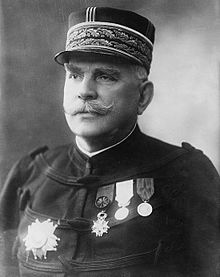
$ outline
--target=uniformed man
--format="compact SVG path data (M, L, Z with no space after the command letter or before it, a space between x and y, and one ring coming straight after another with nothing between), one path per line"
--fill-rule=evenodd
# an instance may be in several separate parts
M218 174L207 157L199 150L186 143L179 147L161 141L141 133L137 123L137 117L144 112L153 97L153 85L148 79L153 49L155 28L148 19L130 11L101 7L90 7L84 10L71 14L69 20L69 30L67 36L66 49L55 56L55 61L64 66L66 71L63 106L67 122L75 137L71 144L52 149L44 147L29 154L17 162L9 174L1 193L0 204L2 237L4 238L2 276L63 276L86 277L114 276L121 277L162 276L177 277L181 276L210 277L219 276L219 208L220 190Z

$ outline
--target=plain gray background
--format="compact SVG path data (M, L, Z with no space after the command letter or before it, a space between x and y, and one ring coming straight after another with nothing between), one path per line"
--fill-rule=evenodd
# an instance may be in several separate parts
M130 9L148 17L156 27L156 36L151 74L150 79L155 83L155 96L152 103L144 114L139 120L141 129L150 135L178 145L183 141L187 141L200 148L210 157L216 167L220 170L219 143L220 63L220 0L214 0L199 1L195 0L177 0L109 1L44 0L2 0L0 7L0 34L1 38L0 49L0 155L0 179L4 180L7 172L14 162L28 152L35 148L46 144L51 147L71 141L72 137L66 124L62 110L62 99L64 79L64 69L53 61L53 57L56 52L64 49L67 29L67 20L70 12L81 7L92 6L107 6Z

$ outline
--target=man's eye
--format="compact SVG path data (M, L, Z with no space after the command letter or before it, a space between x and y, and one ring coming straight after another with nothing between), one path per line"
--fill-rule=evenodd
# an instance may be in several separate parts
M112 77L114 76L106 75L101 75L96 78L99 80L104 81L109 82L107 81L111 82L116 81L116 78Z
M76 80L81 78L81 76L79 74L75 73L69 73L68 78L71 79L72 79Z

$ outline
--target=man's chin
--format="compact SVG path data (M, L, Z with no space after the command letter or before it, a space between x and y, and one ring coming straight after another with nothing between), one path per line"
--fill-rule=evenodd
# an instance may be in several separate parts
M104 129L98 126L92 126L89 123L87 127L86 124L83 124L83 126L77 126L77 128L75 124L74 126L69 126L71 131L77 136L82 137L89 138L102 136L104 132Z

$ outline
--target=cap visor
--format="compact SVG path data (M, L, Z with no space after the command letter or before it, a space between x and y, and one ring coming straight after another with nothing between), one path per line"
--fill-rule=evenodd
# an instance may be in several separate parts
M99 48L95 47L97 48L78 49L70 51L63 51L59 52L55 55L54 59L58 64L63 65L65 64L63 63L68 63L70 58L76 56L74 55L78 56L79 53L85 53L89 54L93 53L95 54L113 56L123 58L130 61L131 62L135 63L142 64L142 62L136 58L125 53L118 52L114 50L108 49Z

